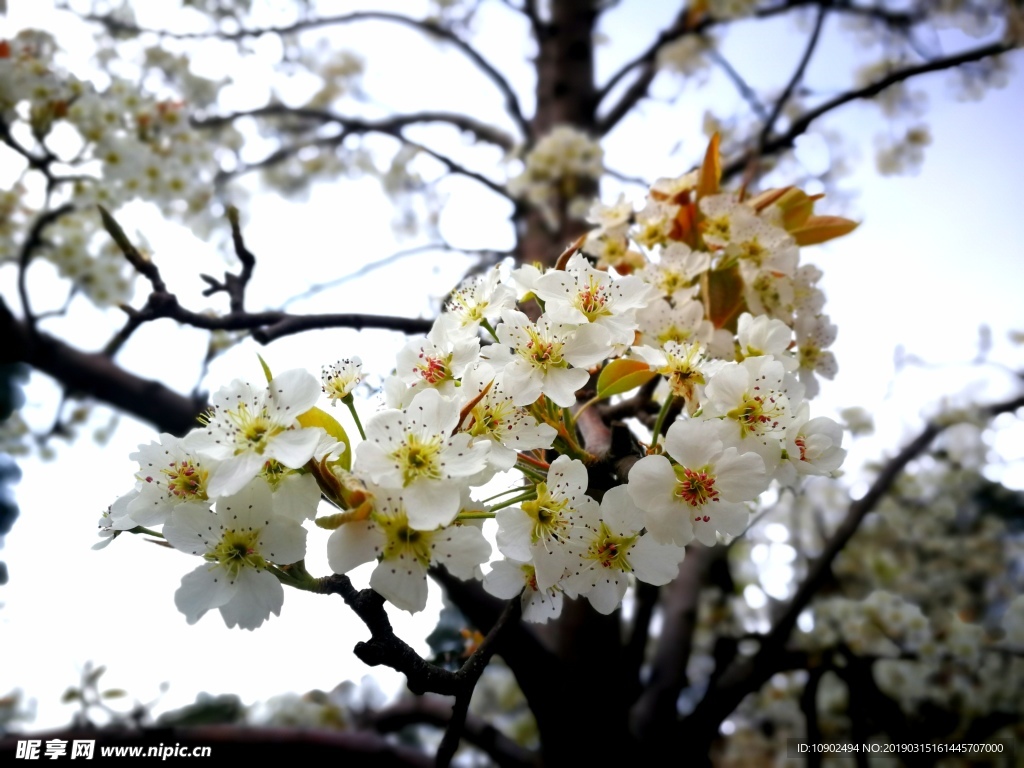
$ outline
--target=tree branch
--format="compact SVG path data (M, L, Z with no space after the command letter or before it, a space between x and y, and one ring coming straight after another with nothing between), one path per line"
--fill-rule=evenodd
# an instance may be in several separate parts
M599 105L606 98L621 79L638 66L640 71L635 80L603 117L597 120L596 128L598 135L605 135L632 110L637 103L647 95L650 86L657 74L657 54L662 46L681 37L690 32L697 32L699 28L689 28L690 14L687 2L681 9L671 25L660 33L655 41L641 54L626 64L617 72L597 92L595 103Z
M410 126L433 123L448 124L464 132L470 133L477 139L493 144L506 151L513 149L516 143L515 139L507 133L489 124L467 115L443 111L426 111L397 115L375 120L337 114L327 110L293 107L280 104L269 104L263 107L221 115L213 115L192 119L191 123L196 129L217 128L245 117L289 117L302 118L322 124L333 123L344 126L351 134L377 132L393 135Z
M395 13L382 11L360 11L346 14L300 20L288 25L250 29L240 29L234 32L175 33L143 28L119 20L109 15L85 14L84 19L101 23L113 32L140 34L146 33L174 39L204 39L215 38L223 40L234 41L271 34L286 35L328 26L337 26L364 21L384 21L408 27L450 43L460 50L498 89L504 97L507 112L525 137L529 135L529 126L521 110L518 99L508 80L471 45L456 33L430 20L416 19Z
M743 171L752 161L766 154L773 154L793 146L796 139L808 130L814 121L837 108L853 101L874 97L891 86L920 75L944 70L1014 50L1017 46L1012 43L999 42L986 45L956 54L898 70L866 86L843 93L806 112L794 120L787 131L769 140L759 149L746 153L724 167L723 178L728 179Z
M802 79L819 41L824 22L830 5L826 2L820 5L811 34L806 45L802 56L797 66L779 98L775 102L771 113L765 122L759 138L759 145L762 149L758 154L763 154L763 148L766 144L775 124L795 89Z
M921 433L884 466L864 496L850 504L847 514L820 556L813 564L791 600L761 643L761 647L754 656L733 661L695 710L682 722L682 729L686 735L704 734L709 727L711 734L717 733L717 725L736 708L745 695L758 689L779 669L779 661L798 618L829 577L833 561L855 534L864 518L877 506L908 463L927 449L935 437L955 421L948 419L930 422ZM980 410L989 418L1024 407L1024 395L1005 402L985 407Z
M364 720L364 724L382 733L389 733L399 731L409 726L423 724L445 729L451 719L451 705L441 697L425 695L403 699L383 710L371 714ZM536 757L489 723L478 717L468 714L463 730L463 739L485 752L501 768L532 768L536 763Z
M83 352L41 332L33 332L11 314L6 305L0 299L0 334L5 342L0 349L0 362L23 362L61 382L69 391L95 398L152 424L160 430L181 435L197 425L196 418L206 407L206 397L188 398L173 391L156 381L144 379L121 369L104 354Z

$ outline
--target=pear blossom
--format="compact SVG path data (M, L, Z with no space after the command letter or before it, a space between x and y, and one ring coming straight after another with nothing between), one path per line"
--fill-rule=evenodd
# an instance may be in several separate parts
M377 414L365 424L366 440L356 448L356 470L383 488L401 492L410 524L416 529L429 530L451 523L458 512L460 501L460 486L486 466L488 447L486 442L471 443L472 437L466 433L452 434L458 425L460 409L456 403L443 397L435 389L425 389L414 396L408 407L402 411L389 410Z
M117 519L124 515L137 525L148 526L164 524L172 510L180 505L195 505L206 510L213 504L208 494L208 483L211 470L218 465L218 461L205 459L186 449L179 438L166 433L160 435L159 441L145 445L140 445L138 451L130 455L131 460L138 462L140 470L135 474L138 482L123 506L116 503L112 508L112 518Z
M645 346L633 346L633 353L651 366L652 370L665 377L672 395L684 399L691 415L699 407L702 400L704 387L709 377L721 364L708 360L703 347L697 343L683 344L668 340L660 350Z
M346 523L332 533L327 544L328 563L334 572L343 574L364 563L379 560L370 578L370 586L398 608L414 613L425 608L427 597L427 569L432 565L442 565L455 577L465 579L476 578L478 566L489 558L491 547L477 526L457 524L425 530L413 526L406 512L402 496L378 488L374 494L374 510L368 519Z
M490 365L482 362L467 371L460 389L466 408L475 400L462 427L476 441L485 440L491 443L487 461L498 471L510 470L515 464L517 452L550 448L557 434L557 430L549 424L540 423L526 409L515 406L513 395L507 391L501 378Z
M304 558L306 532L298 522L273 514L268 485L259 479L252 481L237 493L218 499L215 511L189 506L177 506L163 530L164 538L176 549L202 557L207 562L184 577L175 595L175 603L192 625L209 610L219 609L227 625L251 630L261 625L272 614L279 615L283 602L283 589L276 577L266 569L269 563L290 564Z
M294 469L302 467L313 455L323 432L317 428L302 429L296 419L314 405L320 395L320 386L312 375L302 370L292 370L276 376L263 390L239 379L213 395L213 404L204 428L192 432L184 440L185 447L201 455L217 459L220 463L212 470L206 491L212 496L224 496L238 493L261 469L267 460L276 460L283 466Z
M801 404L790 426L787 430L786 455L790 466L800 475L827 475L835 471L842 464L847 452L841 447L843 431L840 425L828 417L809 418L809 406L806 402Z
M539 483L536 488L537 498L522 503L520 507L499 509L496 516L498 524L497 543L500 550L508 557L524 562L531 562L535 565L538 590L546 590L561 581L567 570L574 571L580 552L574 529L582 523L584 512L600 508L598 502L586 495L589 480L587 470L582 462L561 454L550 465L546 482Z
M481 324L486 321L493 325L498 321L502 310L514 308L516 296L515 290L503 281L501 267L495 266L486 275L469 277L449 296L445 304L445 312L441 317L445 319L447 327L450 333L466 336L475 336Z
M349 359L343 359L332 365L323 367L321 379L322 383L322 391L331 401L333 407L339 401L350 395L362 379L362 360L358 357L353 357Z
M707 342L711 340L713 332L713 325L704 318L704 307L699 301L689 300L680 301L674 305L663 299L655 299L637 313L641 341L645 346L654 347L671 342L688 343L696 341Z
M822 315L812 316L801 314L797 316L795 324L799 362L799 380L805 385L808 398L816 396L819 390L819 385L815 373L832 380L839 369L834 354L824 348L830 346L835 340L837 333L837 327L829 321L829 317Z
M710 267L710 255L705 251L693 251L685 243L674 242L661 250L659 262L649 264L640 274L641 278L656 289L662 297L677 303L695 296L699 289L697 278Z
M491 571L484 577L483 586L487 592L501 599L512 599L519 596L521 600L522 616L523 620L533 623L544 623L559 616L563 606L563 591L557 584L543 590L538 587L535 567L530 563L508 558L493 562Z
M558 322L543 314L535 325L520 311L504 310L502 314L503 322L496 330L501 344L512 348L514 354L510 356L504 350L488 350L488 357L496 366L503 363L505 389L513 393L513 403L518 406L531 405L542 393L562 408L575 404L575 394L589 379L588 367L598 364L612 352L607 330L595 324L577 326Z
M666 584L678 575L678 566L685 554L685 549L670 543L661 543L652 535L640 535L645 522L643 514L630 497L627 486L621 484L606 492L599 507L589 505L582 513L582 530L577 526L577 535L582 554L578 569L567 580L568 587L585 597L599 613L609 614L618 607L626 590L630 572L640 580L658 586Z
M636 310L647 304L651 289L638 277L630 276L613 279L612 275L593 268L583 255L578 252L569 258L564 270L549 270L536 282L535 294L546 302L545 312L554 320L569 324L595 324L607 330L612 344L632 344L636 327Z
M652 455L641 458L631 469L628 479L628 491L633 501L644 513L645 525L659 542L685 546L696 536L704 545L714 546L717 531L737 536L745 530L749 514L743 503L757 497L768 485L762 458L754 452L740 453L734 446L726 447L723 441L724 428L718 421L676 421L669 429L665 439L666 455Z
M396 362L398 374L404 383L413 388L434 387L447 397L455 396L455 380L461 377L467 366L478 359L480 342L476 336L455 340L447 333L444 323L439 321L434 323L430 333L425 337L413 338L399 351Z

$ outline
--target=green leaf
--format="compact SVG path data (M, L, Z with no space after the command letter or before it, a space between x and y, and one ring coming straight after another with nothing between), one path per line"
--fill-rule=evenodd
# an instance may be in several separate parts
M113 699L122 698L127 696L127 692L122 689L109 689L102 692L101 697L105 699Z
M79 700L81 697L81 693L79 689L70 686L61 696L61 703L70 703Z
M650 369L649 365L641 361L629 359L617 359L609 363L600 373L597 384L597 397L602 399L627 392L640 386L651 380L657 374Z
M318 427L322 428L335 439L344 443L346 448L336 463L347 471L351 468L352 454L352 444L346 432L339 422L326 412L316 406L299 416L297 420L303 428Z
M265 375L268 384L272 381L273 375L268 365L261 355L257 354L258 359L261 365Z

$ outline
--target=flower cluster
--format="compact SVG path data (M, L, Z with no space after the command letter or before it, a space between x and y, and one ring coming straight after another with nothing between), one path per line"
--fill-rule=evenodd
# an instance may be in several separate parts
M0 41L0 114L11 138L7 146L23 155L26 171L45 167L52 191L51 206L73 198L75 208L53 220L44 233L51 247L40 252L98 306L114 306L130 298L132 273L129 264L99 234L101 230L95 204L114 209L137 198L155 202L166 215L198 215L208 207L215 167L212 144L190 126L184 103L158 100L144 94L136 84L114 75L104 91L63 71L55 62L57 47L49 33L24 30L11 41ZM7 201L0 201L0 262L14 257L29 213L37 212L22 193L18 209L3 213ZM59 175L57 169L74 169L75 174Z
M849 223L811 216L811 199L792 189L768 191L752 199L718 190L716 142L700 172L657 182L641 212L623 203L594 209L595 230L548 269L528 265L471 279L454 292L428 334L408 340L383 388L385 408L362 423L352 393L363 375L358 357L324 367L321 383L303 371L289 371L259 387L239 381L217 393L202 426L180 441L166 436L134 455L140 465L135 488L113 505L104 524L107 533L162 524L168 542L207 561L183 580L176 602L191 622L213 607L230 623L253 628L281 607L280 584L310 585L302 565L305 520L332 531L325 545L331 570L342 575L365 563L376 563L369 584L396 607L415 612L426 606L428 569L442 567L460 579L484 578L485 589L504 599L521 595L526 620L545 621L559 615L564 598L584 597L602 614L615 611L634 578L659 586L672 580L693 538L706 547L745 532L752 503L772 483L795 487L802 475L829 475L844 459L840 426L827 418L811 418L806 398L818 372L832 373L834 362L824 348L834 336L809 268L798 265L800 232L849 229ZM632 457L614 456L583 430L583 412L642 385L661 400L657 421L634 424L638 448ZM347 407L362 440L354 443L338 422L315 405L321 393ZM492 553L481 527L493 518L501 558L482 571ZM519 480L495 494L492 484L512 469ZM623 241L615 253L630 254L627 264L608 255L607 243ZM773 284L770 307L756 287L764 279ZM321 497L341 511L317 517Z
M556 226L559 204L566 204L570 213L585 212L593 191L592 187L603 173L603 152L598 142L573 127L557 126L538 141L526 155L523 172L509 181L508 188L511 194L528 202L539 209L552 227Z

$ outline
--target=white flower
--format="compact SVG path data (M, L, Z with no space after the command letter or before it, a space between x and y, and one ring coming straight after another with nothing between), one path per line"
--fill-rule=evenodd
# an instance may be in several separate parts
M397 354L397 373L404 383L411 387L433 387L449 398L455 394L455 380L461 377L467 366L479 358L479 339L475 336L459 340L451 338L445 329L443 322L439 319L433 326L428 336L411 339Z
M343 359L332 365L323 367L321 379L323 392L331 401L331 405L336 405L338 401L351 394L363 377L362 370L362 363L360 357L354 357L349 359Z
M611 353L611 346L607 332L595 324L577 326L558 323L543 314L534 325L523 313L513 310L502 311L503 322L496 330L501 344L512 347L514 355L504 368L504 382L507 391L513 393L513 403L518 406L530 405L543 393L559 406L568 407L575 403L576 393L589 379L588 367L598 364ZM497 364L508 359L500 350L489 351L489 358Z
M322 434L320 429L301 429L296 419L314 405L320 395L320 386L312 375L302 370L292 370L277 376L262 390L239 380L217 392L205 427L192 432L184 440L185 448L221 461L212 471L206 488L210 496L224 496L239 492L261 469L265 462L272 459L289 468L300 468L311 458Z
M666 584L678 575L678 566L685 554L685 549L676 545L657 542L653 535L639 535L644 525L644 516L631 499L626 485L613 487L606 492L599 508L588 505L582 516L583 529L577 535L582 551L582 559L579 569L566 581L571 590L585 596L598 613L609 614L619 606L628 585L628 574L633 573L639 580L658 586Z
M581 549L574 541L574 529L582 523L583 513L592 508L598 510L598 502L586 495L589 480L587 470L581 461L562 455L550 464L546 482L536 485L537 499L521 503L521 508L506 508L498 511L496 517L499 527L497 538L498 547L506 556L524 562L534 562L539 590L546 590L562 580L567 568L574 570Z
M228 626L254 630L272 614L279 615L283 600L283 589L275 576L266 570L268 563L292 564L305 556L306 531L294 520L275 516L272 511L269 490L264 480L254 480L238 493L218 500L216 512L191 506L179 506L162 530L166 540L175 548L204 558L207 562L185 576L175 595L175 602L191 625L210 609L218 608Z
M503 309L514 309L516 296L514 289L502 282L501 267L495 266L484 276L476 276L468 278L450 295L445 305L446 312L442 317L450 320L447 324L454 333L460 333L467 336L475 336L483 320L493 325L497 322Z
M832 380L838 369L837 362L833 353L823 348L831 345L835 340L837 333L837 327L829 322L829 318L823 315L811 316L800 313L797 317L795 327L798 348L800 381L805 385L807 397L813 397L818 394L819 386L815 373Z
M633 346L633 353L651 366L652 370L665 377L673 396L683 398L686 402L691 414L699 407L707 379L717 366L715 362L708 361L700 344L682 344L669 340L660 350L645 346Z
M788 383L783 365L770 357L747 358L741 363L728 363L715 374L705 388L706 401L704 411L707 416L722 417L735 428L733 433L740 444L760 454L770 474L780 463L785 432L792 419L790 399L787 394Z
M809 418L809 404L803 403L795 416L793 422L787 431L786 455L790 464L800 475L829 475L842 464L847 452L841 448L843 433L842 427L830 418L825 417Z
M641 272L640 277L655 288L665 298L677 303L694 296L699 289L696 280L699 275L710 267L710 254L704 251L694 251L682 242L673 242L662 250L658 262L650 264Z
M510 469L515 465L517 452L550 448L557 433L556 429L548 424L539 423L527 410L514 405L512 394L507 391L500 377L491 366L483 362L468 370L463 380L460 392L466 407L486 389L486 394L472 407L462 428L476 441L483 440L490 442L489 463L500 472Z
M554 321L569 324L595 324L607 330L612 344L632 344L636 327L636 309L645 306L653 291L639 278L631 276L614 279L609 273L595 269L583 255L578 252L569 258L565 270L550 270L538 279L535 294L547 303L545 311Z
M116 503L112 511L119 518L122 511L138 525L147 526L160 525L165 522L173 509L182 504L194 505L207 510L212 502L209 498L207 486L211 469L217 466L218 462L204 459L183 447L182 440L169 434L161 434L159 442L139 446L138 451L130 455L131 460L138 462L140 468L136 476L139 481L124 510Z
M792 329L783 322L765 315L754 316L746 312L739 316L737 331L737 342L740 359L770 355L782 363L786 371L792 372L796 367L796 361L788 351L793 335Z
M687 420L674 423L665 437L665 450L674 463L664 456L654 455L644 457L633 466L628 479L628 491L635 504L644 511L646 526L658 541L684 546L696 536L704 545L713 546L716 542L716 530L736 536L745 530L748 519L747 509L741 502L752 500L766 488L768 483L762 459L755 453L739 453L735 447L725 447L722 440L722 427L719 422Z
M370 419L365 428L367 439L356 448L356 472L369 476L372 481L386 489L401 490L410 523L415 529L428 530L450 523L459 511L461 485L486 466L488 443L480 442L470 445L471 435L462 433L449 437L458 424L459 409L457 404L442 397L436 390L426 389L416 395L404 411L384 411Z
M663 299L656 299L637 313L639 327L644 345L655 347L670 342L687 343L698 341L707 343L712 337L714 329L710 321L704 319L704 308L700 301L688 300L682 301L674 305Z
M425 608L427 596L427 570L430 565L443 565L452 575L462 579L475 579L479 565L489 559L491 548L477 526L457 524L432 530L424 530L413 527L405 511L401 496L378 489L374 495L375 510L367 520L346 523L332 533L327 544L328 563L335 573L346 573L357 566L379 558L379 562L371 576L370 586L398 608L415 613Z
M511 599L521 595L522 619L534 623L544 623L559 616L563 606L563 591L556 585L544 590L538 588L535 569L532 564L509 558L494 562L491 570L484 578L483 585L487 592L501 599Z

